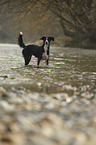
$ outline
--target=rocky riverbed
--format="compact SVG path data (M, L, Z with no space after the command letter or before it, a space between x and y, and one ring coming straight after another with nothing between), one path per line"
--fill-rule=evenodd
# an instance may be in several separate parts
M30 90L23 87L15 88L13 87L7 90L5 90L2 86L0 89L0 145L46 145L82 145L95 145L96 143L96 136L95 138L96 130L96 91L95 89L93 93L90 93L85 88L85 86L81 88L79 91L77 87L67 86L63 86L64 92L60 93L50 93L52 94L40 93L34 92ZM71 92L72 95L70 96L67 92Z
M63 48L51 48L50 63L49 67L45 67L44 63L42 61L39 69L36 66L36 59L32 57L32 60L29 66L25 67L24 64L20 48L16 45L0 45L0 51L1 49L0 58L0 114L0 145L96 145L96 82L96 50L91 50Z

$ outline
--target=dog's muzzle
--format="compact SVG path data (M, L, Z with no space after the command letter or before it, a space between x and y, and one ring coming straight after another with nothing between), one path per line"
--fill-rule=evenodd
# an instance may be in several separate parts
M49 44L48 39L47 41L46 39L45 44Z

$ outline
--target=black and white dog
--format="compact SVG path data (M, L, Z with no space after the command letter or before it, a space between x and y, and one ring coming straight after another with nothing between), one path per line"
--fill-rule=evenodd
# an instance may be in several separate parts
M48 65L49 59L49 53L50 45L50 41L54 41L54 37L43 37L39 39L42 40L43 40L43 45L42 46L34 45L25 45L23 41L23 37L22 39L23 34L21 31L18 38L18 42L19 46L23 48L22 53L25 61L25 65L28 65L31 59L32 55L33 55L38 58L37 65L38 67L40 63L40 60L43 60L41 59L45 60L47 65Z

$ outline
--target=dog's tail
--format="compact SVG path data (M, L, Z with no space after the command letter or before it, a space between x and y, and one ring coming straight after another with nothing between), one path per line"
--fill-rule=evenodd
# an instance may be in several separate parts
M24 48L25 46L25 44L23 42L23 37L22 39L23 34L24 33L20 32L18 38L18 43L20 47Z

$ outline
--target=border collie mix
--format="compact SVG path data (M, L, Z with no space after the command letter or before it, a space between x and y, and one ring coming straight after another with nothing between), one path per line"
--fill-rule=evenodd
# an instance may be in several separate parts
M22 53L25 61L25 65L28 65L31 59L32 55L33 55L38 58L37 65L38 67L40 63L40 60L43 60L41 59L45 60L47 65L48 65L49 59L49 53L50 45L50 41L54 41L54 37L43 37L39 39L42 40L43 40L43 45L42 46L34 45L25 45L23 41L23 37L22 39L23 34L21 31L18 38L18 42L19 46L23 48Z

